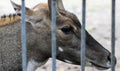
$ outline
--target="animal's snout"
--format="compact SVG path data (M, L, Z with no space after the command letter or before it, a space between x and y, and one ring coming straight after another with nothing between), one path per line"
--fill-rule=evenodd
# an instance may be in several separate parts
M111 53L108 57L108 61L107 66L110 66L110 68L112 64L115 65L116 65L116 63L117 61L115 56L112 56ZM113 63L112 61L113 59Z

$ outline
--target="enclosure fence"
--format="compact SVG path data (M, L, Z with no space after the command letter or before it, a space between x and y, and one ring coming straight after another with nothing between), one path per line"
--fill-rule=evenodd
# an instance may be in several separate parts
M22 35L21 33L22 41L22 65L23 71L27 71L27 61L26 52L27 54L26 45L26 27L25 18L26 20L25 15L25 11L26 13L25 8L25 0L21 0L22 4L22 29L21 31ZM51 3L52 7L51 5L52 9L52 41L51 39L52 43L52 71L56 71L56 0L52 0L52 5ZM85 46L86 48L85 43L86 36L85 31L86 15L86 0L82 0L82 22L81 37L81 56L80 54L81 58L81 70L79 71L85 71ZM111 53L112 51L111 58L111 71L115 71L115 62L114 62L115 60L114 55L115 57L115 0L111 0L112 5L111 10L111 23L112 21L111 29L112 27L111 34Z
M115 60L114 55L115 57L115 4L116 0L112 0L112 4L111 15L112 15L111 22L112 22L111 29L112 27L111 34L111 52L112 50L111 59L111 63L112 67L111 65L111 71L115 71Z
M25 4L25 0L21 0L22 4L22 27L21 32L22 46L22 65L23 71L27 71L27 54L26 41L26 25L25 18L26 20L25 13L26 15Z

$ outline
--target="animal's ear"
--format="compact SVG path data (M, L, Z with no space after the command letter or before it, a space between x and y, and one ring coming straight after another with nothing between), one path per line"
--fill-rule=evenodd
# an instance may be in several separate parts
M54 0L48 0L48 4L50 13L51 16L52 12L51 14L52 11L52 1ZM60 15L60 14L56 8L56 15ZM57 3L56 2L56 4L57 4Z
M26 25L27 29L26 27L27 32L30 31L35 30L33 28L33 24L30 22L26 21Z
M11 0L11 2L15 11L17 14L21 14L22 9L21 11L21 5L16 4L16 3ZM26 15L30 15L29 16L33 14L33 11L30 9L26 7Z
M62 0L56 0L57 9L58 8L64 10L65 10ZM48 0L48 4L50 11L51 9L52 0Z
M65 10L62 0L56 0L57 6L59 9Z
M40 27L42 26L32 23L34 22L28 21L26 21L26 27L29 27L26 29L30 29L26 31L30 31L30 33L32 29L33 30L37 32L40 32Z

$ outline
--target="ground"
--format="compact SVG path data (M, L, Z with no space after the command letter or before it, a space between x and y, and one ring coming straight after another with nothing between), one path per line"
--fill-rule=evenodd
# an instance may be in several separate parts
M107 49L111 51L111 0L87 0L87 6L86 23L86 28L93 37L99 42ZM120 0L116 0L116 45L115 50L116 50L115 54L117 58L117 60L116 71L120 71L120 53L119 55L120 47L120 19L119 21L120 15ZM81 0L74 0L74 2L71 0L63 0L65 5L65 8L69 11L73 12L75 14L79 17L79 20L81 20L81 13L82 15L81 8L82 4ZM61 61L57 61L57 71L80 71L80 66L73 65L62 62ZM0 14L0 15L5 14L6 12L6 14L14 12L12 11L13 10L8 11L8 7L12 6L11 5L10 3L9 5L9 0L2 0L0 4L0 9L1 7ZM51 62L51 58L45 65L37 69L37 71L52 71ZM31 7L35 5L40 2L46 2L46 0L26 0L27 6ZM96 69L95 68L87 67L86 67L86 71L101 71ZM20 1L16 0L12 0L15 2L20 3ZM106 70L104 71L110 71L110 69ZM10 8L12 9L12 7Z

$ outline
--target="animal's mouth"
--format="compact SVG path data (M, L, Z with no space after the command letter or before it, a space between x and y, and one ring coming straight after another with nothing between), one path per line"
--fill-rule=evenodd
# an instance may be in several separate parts
M111 68L110 62L109 62L104 65L100 65L96 63L92 62L90 62L92 66L93 66L99 70L105 70Z

